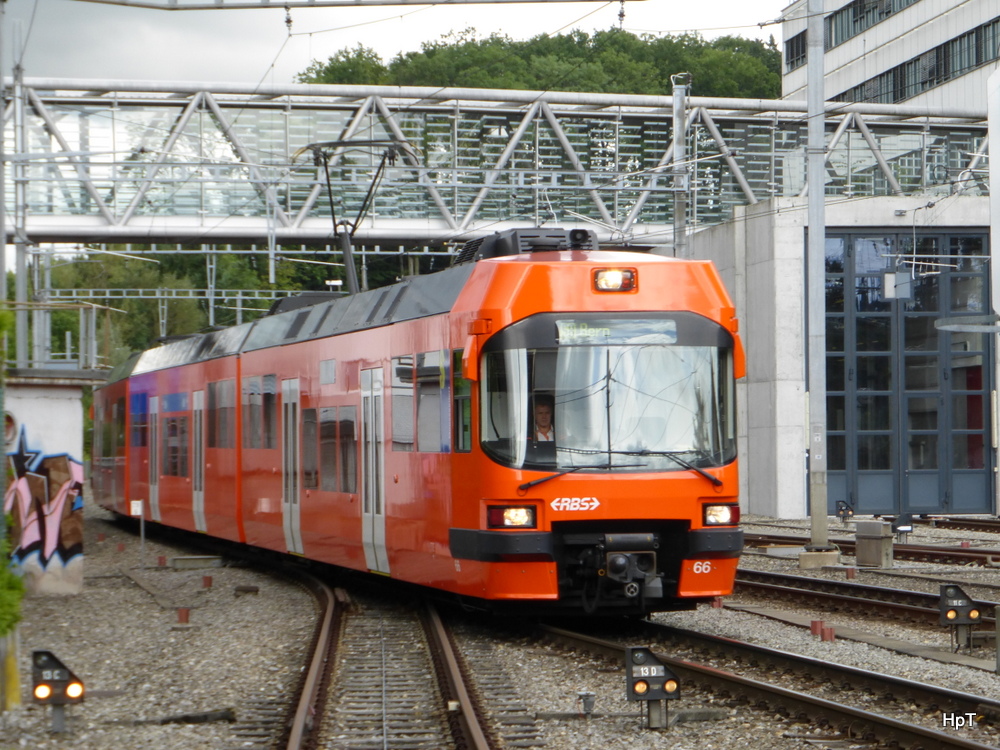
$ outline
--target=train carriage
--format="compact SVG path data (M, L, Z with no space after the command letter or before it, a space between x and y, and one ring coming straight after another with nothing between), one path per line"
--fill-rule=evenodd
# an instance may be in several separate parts
M94 493L100 505L124 514L129 500L144 499L147 519L263 548L395 578L464 597L467 603L497 610L639 614L681 608L731 591L740 549L734 382L745 368L733 305L710 263L599 249L589 231L517 230L469 243L450 269L338 300L293 297L256 322L193 336L149 350L118 369L95 397L95 441ZM535 419L549 411L550 432L536 435Z

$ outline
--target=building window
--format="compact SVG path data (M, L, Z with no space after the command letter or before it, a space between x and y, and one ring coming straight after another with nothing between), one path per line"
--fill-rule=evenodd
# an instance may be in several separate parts
M971 71L1000 59L1000 16L947 42L831 98L832 101L855 102L899 103L963 75Z
M786 72L790 72L806 64L807 58L807 36L806 32L802 32L789 39L785 44L785 58Z
M825 48L828 50L856 36L896 13L914 4L918 0L855 0L824 19L825 35Z

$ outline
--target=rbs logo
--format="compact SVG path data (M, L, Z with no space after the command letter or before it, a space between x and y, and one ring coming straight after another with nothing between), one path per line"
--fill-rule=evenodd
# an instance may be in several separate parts
M575 497L570 498L556 498L549 504L554 511L585 511L596 510L600 504L596 497L585 497L581 498Z

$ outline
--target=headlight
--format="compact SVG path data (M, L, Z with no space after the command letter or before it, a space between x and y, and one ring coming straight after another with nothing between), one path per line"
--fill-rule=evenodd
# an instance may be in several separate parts
M740 510L738 505L704 505L704 525L733 525L738 524L740 517Z
M602 292L624 292L633 291L637 285L637 273L635 269L616 269L597 269L594 273L594 290Z
M487 506L487 527L492 528L532 528L536 527L535 506Z

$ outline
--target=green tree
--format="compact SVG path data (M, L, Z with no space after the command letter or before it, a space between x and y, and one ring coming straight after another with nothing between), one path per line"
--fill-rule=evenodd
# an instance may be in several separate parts
M157 264L105 254L98 263L72 263L53 269L53 283L60 288L157 289L185 289L200 288L189 277L179 275L168 267L176 262ZM159 305L155 299L125 296L101 301L116 309L100 313L98 322L99 334L98 349L111 365L119 364L133 352L149 347L160 336ZM190 333L207 325L207 316L198 300L180 298L167 301L167 335ZM198 260L204 265L204 257L198 253ZM161 256L166 260L174 256Z
M386 66L374 51L362 47L337 52L327 63L315 62L297 78L301 82L328 83L383 83L414 86L440 86L593 92L632 94L669 94L672 75L682 72L692 73L692 94L700 96L776 98L780 95L780 54L773 40L766 42L729 36L707 41L696 33L655 37L611 29L590 34L580 31L550 37L543 35L519 42L499 33L480 39L472 28L423 44L420 50L400 53Z
M19 621L21 617L21 601L23 597L24 589L22 579L12 571L9 564L10 546L7 538L0 536L0 638L7 636ZM8 532L11 527L12 519L8 518L5 527ZM4 675L0 674L0 678L6 679ZM0 662L0 667L6 666Z
M304 71L297 76L298 82L314 82L318 81L341 84L362 84L375 85L385 83L388 71L380 56L373 50L359 44L352 50L340 50L323 63L315 61Z

